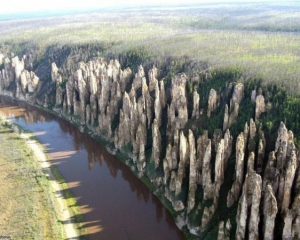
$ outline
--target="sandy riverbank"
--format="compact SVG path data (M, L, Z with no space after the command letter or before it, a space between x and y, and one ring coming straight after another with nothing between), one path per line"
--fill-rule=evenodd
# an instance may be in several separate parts
M75 212L67 206L70 205L63 195L63 192L66 188L66 183L60 179L56 179L56 174L52 171L49 157L44 151L43 147L38 141L34 139L33 134L25 132L2 117L0 121L0 140L1 144L0 159L0 171L2 175L0 190L2 196L7 196L0 201L0 205L4 210L0 215L0 233L13 238L19 235L14 233L15 225L18 219L23 222L30 216L32 218L24 227L23 231L25 232L29 229L25 236L38 235L43 236L43 239L51 239L51 230L38 230L45 225L52 224L60 226L64 229L59 231L57 226L55 230L56 237L60 236L64 239L77 239L84 234L76 229L79 227L71 220ZM64 231L64 233L56 233L60 231ZM20 214L20 212L24 210L24 213ZM22 224L17 225L22 228ZM28 184L28 190L25 189ZM42 219L43 223L39 222ZM47 204L53 206L46 206Z

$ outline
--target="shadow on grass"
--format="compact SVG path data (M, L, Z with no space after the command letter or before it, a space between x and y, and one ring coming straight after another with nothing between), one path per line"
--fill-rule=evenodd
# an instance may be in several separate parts
M88 222L83 221L85 220L79 221L77 220L82 216L78 215L74 215L74 216L68 219L69 220L59 221L61 220L57 221L63 225L71 223L69 222L80 224L80 226L77 226L77 230L86 229L90 228L91 229L100 227L101 231L100 229L101 232L102 228L99 224L100 220L96 221ZM76 237L70 238L66 238L66 240L76 239L77 240L84 240L96 237L96 233L98 236L99 232L95 233L92 233L82 234Z

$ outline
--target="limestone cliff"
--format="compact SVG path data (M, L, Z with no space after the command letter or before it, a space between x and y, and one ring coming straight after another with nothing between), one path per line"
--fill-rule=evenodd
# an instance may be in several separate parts
M4 63L4 67L1 72L0 77L0 92L6 95L10 95L22 100L32 101L32 96L35 92L37 88L39 83L39 79L34 72L26 70L24 61L26 56L23 56L21 60L16 56L10 60L7 58L5 58ZM5 89L10 88L14 90L11 93Z
M212 112L217 108L218 104L218 96L216 90L212 89L211 88L209 95L208 103L207 116L210 117Z
M248 235L250 239L259 239L259 234L258 227L260 219L259 212L259 208L261 197L261 191L262 181L260 176L254 172L246 175L245 182L243 186L243 192L241 197L239 201L237 217L236 216L237 226L236 235L236 239L245 239L246 235L246 228L249 232Z
M200 115L199 108L199 104L200 98L199 94L195 91L193 94L193 108L192 117L196 117L194 118L198 119Z
M277 204L277 203L274 192L271 186L269 185L268 184L264 197L264 213L263 211L264 217L264 223L263 227L264 239L274 239L274 233L275 219L278 211Z
M245 156L244 149L244 143L245 145L244 138L244 133L242 133L238 136L236 144L236 159L235 176L235 180L230 191L229 192L227 198L227 206L230 207L239 198L241 189L242 189L243 184L244 172L244 154Z
M256 101L255 116L255 120L259 119L260 115L266 111L265 100L263 95L258 95L256 98L256 99L255 103Z
M225 109L223 125L223 131L224 131L232 125L236 120L238 116L239 108L239 106L243 97L244 85L241 83L237 83L239 84L236 84L233 90L232 97L230 100L230 103L229 107L226 103L225 108Z
M207 70L192 79L190 74L182 73L175 74L168 80L159 77L159 70L154 66L149 68L139 65L135 74L128 66L124 70L117 59L106 62L103 58L94 58L87 62L80 62L68 75L53 62L49 67L49 81L39 79L34 72L26 70L25 58L16 57L12 59L1 57L3 64L0 75L0 94L11 96L50 108L70 121L79 125L82 131L92 131L94 136L101 137L121 155L127 156L125 162L136 175L149 183L164 203L171 206L179 227L186 227L193 235L197 235L201 239L207 233L215 234L214 239L229 239L234 236L238 239L244 239L247 235L249 239L273 239L275 235L287 239L299 239L300 205L299 151L295 147L295 138L293 132L282 122L276 126L270 125L269 129L262 122L271 105L267 94L259 88L246 90L247 84L235 79L219 88L211 79L214 75ZM277 134L271 129L279 126Z

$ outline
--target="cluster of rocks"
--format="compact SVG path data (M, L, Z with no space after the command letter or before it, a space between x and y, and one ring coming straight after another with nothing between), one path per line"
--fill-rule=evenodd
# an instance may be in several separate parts
M231 100L230 99L230 103L229 107L226 103L225 108L225 109L223 125L223 131L224 131L232 125L236 120L238 116L239 108L239 106L243 97L244 87L245 86L241 83L237 83L239 84L235 85Z
M20 60L18 56L15 57L10 60L8 57L4 58L2 55L1 63L3 60L4 66L0 73L0 92L1 94L13 96L19 99L30 101L32 95L37 89L39 83L39 79L34 72L25 70L25 66L26 56L25 56Z
M266 151L266 140L264 132L257 128L255 121L266 111L265 99L261 92L254 90L251 95L251 99L255 105L255 115L246 123L243 131L234 140L230 132L230 127L238 120L240 105L245 95L243 82L232 85L232 93L227 104L221 102L221 94L214 89L210 90L205 114L201 114L199 93L195 90L190 97L186 88L188 77L184 73L175 75L167 86L163 80L157 79L158 71L154 66L147 73L141 65L135 74L129 68L122 70L119 62L115 59L107 63L101 57L85 63L80 61L76 70L64 81L57 64L51 63L51 77L56 89L54 110L105 139L117 150L131 158L127 163L139 176L147 176L160 194L167 198L178 215L177 221L180 227L186 225L192 233L198 235L205 231L218 214L217 209L220 203L220 194L226 178L226 171L230 159L234 159L235 170L226 194L224 207L228 209L237 206L236 220L218 217L218 239L230 239L233 230L237 239L244 239L247 234L252 239L258 239L261 231L266 239L273 239L277 218L284 222L282 233L282 239L299 239L300 205L300 193L299 154L293 143L293 133L287 130L282 122L279 128L275 149L270 153ZM0 75L0 92L7 93L13 82L15 87L11 95L24 100L28 94L38 91L39 80L33 72L29 72L24 69L24 58L20 61L17 57L10 60L4 58L4 68ZM219 106L225 107L222 129L216 129L210 138L207 130L198 137L192 128L187 128L190 116L199 123L212 117ZM264 229L259 231L260 221ZM264 159L269 159L265 165ZM191 110L187 107L191 104Z

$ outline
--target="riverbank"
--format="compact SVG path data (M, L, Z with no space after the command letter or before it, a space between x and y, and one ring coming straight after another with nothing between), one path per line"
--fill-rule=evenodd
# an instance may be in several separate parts
M51 168L48 157L44 152L42 145L35 140L32 134L26 133L17 126L2 118L0 121L0 140L1 144L0 153L0 180L1 178L0 192L1 196L6 196L0 199L0 208L3 209L0 214L0 230L1 236L7 236L13 239L84 239L86 234L84 228L81 228L83 223L81 215L76 204L76 200L67 189L67 185L56 169Z
M110 147L104 148L104 144L100 146L99 141L101 142L99 136L91 133L87 134L80 133L79 129L83 132L87 132L86 128L80 128L80 124L68 119L49 109L20 100L15 104L11 97L3 97L1 103L3 107L3 113L8 117L13 116L16 120L15 122L25 129L37 134L36 138L42 143L46 144L45 148L49 150L49 154L52 158L51 164L55 165L68 184L69 189L72 188L72 192L78 201L78 205L84 216L84 226L87 230L88 239L123 239L129 236L135 239L150 239L147 234L153 229L157 231L151 235L158 239L165 239L171 236L172 239L185 239L182 233L176 226L169 211L166 211L160 201L147 189L146 185L135 176L128 166L121 162L128 162L128 159L123 154L122 157ZM71 151L72 154L66 162L65 150ZM62 158L57 158L56 153L63 153ZM124 219L130 216L131 220L124 223ZM80 184L74 188L73 182L79 182ZM121 199L123 196L125 200L121 202L113 199ZM110 225L110 219L114 218L113 225ZM135 208L128 208L128 202ZM90 165L86 169L86 160ZM75 174L80 168L80 175ZM144 212L143 217L140 217L140 212ZM92 140L91 136L98 141ZM132 191L134 194L127 194ZM116 232L116 228L121 230Z

